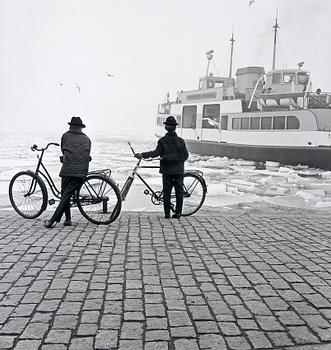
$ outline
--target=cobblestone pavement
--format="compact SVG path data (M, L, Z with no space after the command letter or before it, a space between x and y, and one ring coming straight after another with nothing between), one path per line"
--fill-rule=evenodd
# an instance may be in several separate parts
M0 212L0 349L33 350L79 350L102 349L139 350L256 349L331 350L331 220L328 213L256 206L251 208L218 209L187 218L167 220L159 213L123 213L117 221L108 226L95 226L76 214L74 227L43 228L43 219L25 220L13 212Z

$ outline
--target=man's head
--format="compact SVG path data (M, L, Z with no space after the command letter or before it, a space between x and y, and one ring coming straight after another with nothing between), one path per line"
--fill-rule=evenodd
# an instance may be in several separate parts
M175 118L176 117L170 116L169 116L164 123L165 125L165 129L168 131L175 131L178 124Z
M74 115L71 119L71 121L67 123L70 125L70 128L85 128L85 126L82 121L80 117L74 117Z

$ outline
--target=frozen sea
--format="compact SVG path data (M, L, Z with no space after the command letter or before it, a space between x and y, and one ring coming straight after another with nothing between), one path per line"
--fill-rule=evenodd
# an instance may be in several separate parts
M331 210L331 172L323 170L299 166L295 167L281 166L277 163L271 162L266 162L266 169L258 169L254 162L217 157L207 157L191 154L186 164L186 170L197 169L203 172L208 188L208 192L204 208L215 208L220 207L230 209L236 206L250 205L252 203L257 202L282 206L319 210ZM92 142L92 161L90 165L90 170L111 168L113 178L121 187L133 168L136 161L127 143L129 140L137 152L147 151L155 148L156 138L151 134L135 135L112 134L106 135L89 135ZM0 209L7 209L11 207L8 196L8 188L10 180L14 174L20 171L29 169L34 170L37 163L37 152L31 152L30 145L44 146L49 142L60 142L60 134L47 134L19 133L5 134L0 132ZM132 211L162 211L162 207L153 205L150 201L150 197L143 194L144 187L138 178L136 179L126 200L123 204L123 210ZM60 149L53 146L45 153L44 162L59 186L60 182L58 175L61 165L59 161ZM156 169L143 169L143 175L155 186L161 188L161 177Z

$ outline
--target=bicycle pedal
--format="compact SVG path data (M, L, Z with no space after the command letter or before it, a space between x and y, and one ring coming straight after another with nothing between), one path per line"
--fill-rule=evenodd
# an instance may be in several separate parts
M51 205L55 204L55 200L54 199L50 199L49 201L49 205Z

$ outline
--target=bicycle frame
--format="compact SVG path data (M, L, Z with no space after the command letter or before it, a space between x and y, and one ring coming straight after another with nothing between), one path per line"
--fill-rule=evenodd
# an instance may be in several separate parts
M61 198L61 193L56 186L50 174L44 165L42 161L44 154L45 150L46 150L48 146L48 144L46 148L41 150L41 156L37 155L38 161L36 168L35 173L38 177L39 173L41 175L43 179L45 179L48 184L51 191L56 198L59 199ZM33 145L31 148L32 150L36 149Z
M150 166L144 165L140 165L142 159L139 159L132 172L127 179L121 190L121 197L123 201L125 200L135 177L136 176L139 178L149 191L149 193L146 189L144 192L146 194L150 194L152 198L156 198L154 199L159 200L161 199L160 197L139 173L138 170L141 169L145 168L150 169L159 169L159 166L155 166L151 165Z

